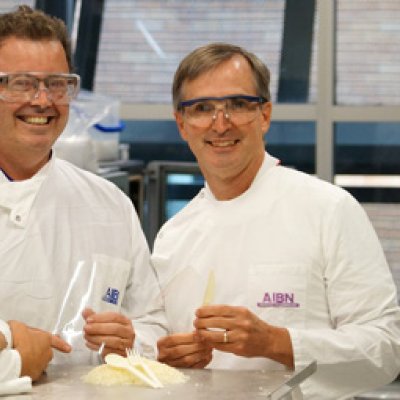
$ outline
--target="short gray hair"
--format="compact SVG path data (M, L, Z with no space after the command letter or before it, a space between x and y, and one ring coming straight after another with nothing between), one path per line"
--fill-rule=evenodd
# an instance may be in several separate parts
M193 80L202 74L211 70L236 55L241 55L247 60L252 70L257 93L257 96L263 97L266 101L270 101L270 92L269 88L270 78L270 73L266 65L254 54L241 47L226 43L218 42L216 43L211 43L196 49L187 55L180 63L176 71L172 87L172 93L174 109L177 110L180 102L184 100L182 97L182 88L185 82Z

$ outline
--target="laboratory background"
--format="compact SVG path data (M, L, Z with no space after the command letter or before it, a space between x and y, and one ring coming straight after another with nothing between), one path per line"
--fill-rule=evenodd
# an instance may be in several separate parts
M115 183L132 199L151 247L160 226L186 204L204 184L193 155L179 136L173 116L171 89L174 71L182 58L193 49L205 43L218 41L238 44L257 54L270 67L273 110L271 127L266 137L269 152L280 159L283 164L320 177L346 189L363 205L380 239L399 291L400 288L400 0L93 0L0 0L0 12L7 12L21 4L26 4L62 18L67 24L72 40L75 69L81 77L82 92L71 106L70 121L55 146L58 155ZM358 398L400 398L400 379L386 388Z

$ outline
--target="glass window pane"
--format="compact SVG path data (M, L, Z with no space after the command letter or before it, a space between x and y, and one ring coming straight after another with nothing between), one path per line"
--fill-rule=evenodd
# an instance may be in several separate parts
M189 149L186 142L181 139L174 121L153 120L153 121L146 120L126 121L126 128L121 134L121 141L130 144L130 157L133 159L141 159L145 163L155 160L164 160L195 161L193 154ZM289 166L310 173L315 173L315 122L294 122L272 121L270 129L265 138L267 151L281 160L282 165Z
M2 0L0 4L0 13L5 13L13 11L20 5L24 4L29 6L33 8L34 6L34 0L27 0L22 2L19 0Z
M361 202L400 202L400 165L399 161L400 143L400 123L388 123L379 122L375 123L336 123L335 128L335 183L346 188Z
M272 155L280 159L282 165L292 167L305 172L315 174L315 122L286 122L273 120L270 129L265 137L266 141L266 150Z
M400 2L396 0L377 0L373 1L357 0L337 0L337 79L336 96L338 104L365 105L381 104L392 105L400 104Z
M199 46L212 41L222 41L241 45L254 52L265 61L271 71L271 89L272 99L276 100L277 86L279 74L285 7L285 0L253 0L249 1L233 0L228 2L223 0L189 0L185 1L173 0L138 0L134 1L106 0L95 81L95 90L115 96L127 103L146 103L171 104L170 90L174 72L180 60L189 52Z
M194 198L204 185L204 180L201 174L196 175L192 174L175 173L171 173L166 176L165 211L164 209L165 216L165 220L168 220L184 207L192 198Z

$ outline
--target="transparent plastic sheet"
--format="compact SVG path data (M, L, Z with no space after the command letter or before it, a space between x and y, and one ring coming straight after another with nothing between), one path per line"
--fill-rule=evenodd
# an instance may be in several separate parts
M68 122L63 132L56 142L54 146L57 156L70 162L81 168L94 172L98 172L98 162L104 159L118 159L119 132L122 128L119 115L120 102L113 98L89 91L81 90L77 98L71 102ZM99 126L112 132L102 133L94 126Z
M85 323L81 312L86 308L90 308L97 313L109 311L116 312L121 312L121 303L124 296L129 273L129 266L124 260L114 259L96 254L91 262L79 261L75 267L69 281L63 286L65 291L62 297L54 328L52 332L58 335L72 346L72 353L64 354L58 351L54 351L53 364L72 364L89 363L94 364L98 363L98 353L87 349L83 335L83 327Z

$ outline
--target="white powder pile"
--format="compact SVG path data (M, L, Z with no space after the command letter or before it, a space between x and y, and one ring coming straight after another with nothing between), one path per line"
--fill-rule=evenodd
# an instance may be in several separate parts
M90 384L111 386L114 385L144 385L139 379L124 369L116 368L106 364L104 364L94 368L86 375L82 377L83 381ZM143 358L141 359L149 366L160 381L165 385L182 383L186 382L189 378L177 369L156 361Z

